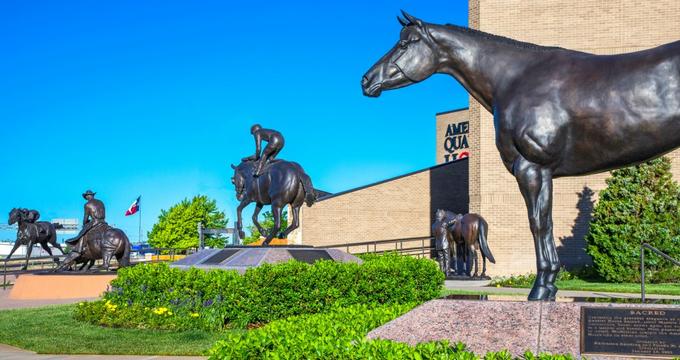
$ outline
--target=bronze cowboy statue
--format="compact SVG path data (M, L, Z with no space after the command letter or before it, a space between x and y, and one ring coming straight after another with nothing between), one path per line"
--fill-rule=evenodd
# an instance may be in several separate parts
M87 201L84 207L83 227L77 236L64 242L74 247L73 251L80 253L82 253L85 242L84 236L90 231L94 231L93 235L97 233L97 231L108 225L105 221L105 207L103 202L94 198L95 193L88 189L82 196Z
M122 230L109 226L105 220L105 207L103 202L94 198L95 193L89 190L82 194L87 201L84 207L84 212L83 227L79 234L75 237L66 241L67 244L73 246L73 250L67 256L64 261L57 270L62 271L70 269L75 265L84 263L89 264L88 269L91 265L93 260L102 259L102 268L109 271L111 259L115 256L120 267L128 266L130 262L130 243L126 235Z
M262 245L268 245L274 237L285 238L288 234L299 226L299 212L303 203L312 206L316 199L316 193L313 187L311 179L298 163L282 160L273 160L283 145L283 136L277 130L263 129L257 124L250 129L256 140L256 154L242 159L239 165L230 165L235 170L231 181L236 191L236 196L240 203L237 209L237 229L241 238L245 236L242 230L242 210L253 201L257 204L252 218L253 223L261 234L267 236ZM269 233L258 223L258 215L264 205L271 205L274 222L274 226ZM289 227L281 232L281 220L283 208L289 204L292 209L292 222ZM268 144L258 161L261 140L267 140Z
M60 228L60 224L54 224L44 221L37 221L40 216L39 211L15 208L10 211L9 216L8 224L12 225L16 223L18 225L17 234L17 238L12 249L6 259L9 259L19 246L23 245L27 245L26 254L26 261L22 269L26 270L28 266L28 262L32 252L34 244L39 243L44 250L51 256L53 255L49 245L50 245L64 253L60 245L57 241L56 229ZM57 257L54 262L58 262Z
M494 118L495 142L506 170L515 178L525 202L535 250L537 275L528 300L554 300L557 292L555 282L560 266L553 235L552 204L554 179L603 172L639 163L658 157L680 146L680 40L637 52L613 55L598 55L556 47L548 47L522 42L460 26L428 23L403 12L405 19L399 18L402 27L397 44L365 73L361 81L363 92L366 96L376 97L386 90L401 88L425 80L435 73L447 74L455 78ZM630 141L633 137L644 141Z
M255 154L242 159L242 161L247 161L252 160L256 161L256 167L253 176L257 177L261 174L265 166L268 162L273 161L283 148L285 143L283 136L281 133L275 130L262 128L259 124L256 124L251 127L250 133L254 136L256 147ZM261 151L261 145L262 141L266 141L267 143L266 147Z

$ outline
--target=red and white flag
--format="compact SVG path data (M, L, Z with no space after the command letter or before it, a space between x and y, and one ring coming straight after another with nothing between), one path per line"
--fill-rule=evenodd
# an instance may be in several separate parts
M125 215L126 216L132 215L138 212L140 208L140 202L141 196L137 196L139 197L130 205L130 207L126 210Z

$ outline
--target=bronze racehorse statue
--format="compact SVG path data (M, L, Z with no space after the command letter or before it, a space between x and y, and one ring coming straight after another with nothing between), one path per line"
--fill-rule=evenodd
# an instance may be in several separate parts
M268 245L274 237L285 238L288 234L299 226L299 213L301 205L306 202L307 206L311 206L316 196L310 177L306 174L300 165L294 162L278 159L267 163L262 174L256 177L252 176L258 162L251 160L242 161L238 166L230 165L234 170L234 175L231 180L236 190L236 196L240 203L237 208L237 222L236 226L242 239L245 235L242 230L242 210L249 204L255 201L256 207L252 219L260 234L267 236L262 245ZM274 227L268 232L258 223L258 215L264 205L271 205L274 221ZM292 224L281 233L281 219L283 207L291 204L292 212Z
M436 220L435 224L439 224L439 230L434 232L436 244L447 242L455 246L449 246L449 249L455 250L456 258L461 260L464 265L464 269L457 269L457 274L463 272L468 276L477 277L479 273L478 270L478 264L477 249L479 249L482 259L482 267L481 278L486 276L486 259L495 264L495 260L489 248L487 238L488 228L488 224L480 215L472 213L468 214L456 214L450 211L439 209L435 213ZM462 262L456 261L456 267ZM446 274L449 268L447 265ZM474 273L471 272L474 266ZM445 255L444 258L449 257Z
M434 73L451 74L487 110L493 114L497 147L506 169L514 175L527 207L530 227L534 240L537 268L537 276L528 300L554 300L557 290L554 284L560 265L553 237L552 208L553 178L597 173L635 164L657 157L680 146L680 40L643 51L617 55L597 55L555 47L544 47L453 25L430 24L403 12L405 19L399 18L402 28L398 43L361 78L364 95L376 97L384 90L400 88L425 80Z
M44 221L37 221L40 215L37 211L17 208L13 208L9 214L8 224L11 225L17 223L18 227L17 234L17 238L12 249L6 259L9 259L16 250L22 245L26 245L26 261L22 269L26 270L28 266L28 262L32 252L34 244L38 243L50 256L54 256L48 244L58 249L63 254L63 250L57 240L56 230L60 225Z

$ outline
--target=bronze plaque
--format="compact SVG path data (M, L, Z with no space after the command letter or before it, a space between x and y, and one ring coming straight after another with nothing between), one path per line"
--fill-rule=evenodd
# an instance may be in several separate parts
M658 308L629 308L581 307L581 325L580 348L582 354L625 355L657 357L667 357L671 358L680 356L680 309Z

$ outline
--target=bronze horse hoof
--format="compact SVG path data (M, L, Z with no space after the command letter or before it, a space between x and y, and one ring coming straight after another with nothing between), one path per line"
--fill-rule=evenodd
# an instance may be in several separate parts
M552 292L547 286L543 285L534 285L529 294L528 299L530 301L547 301L551 300L550 295Z

